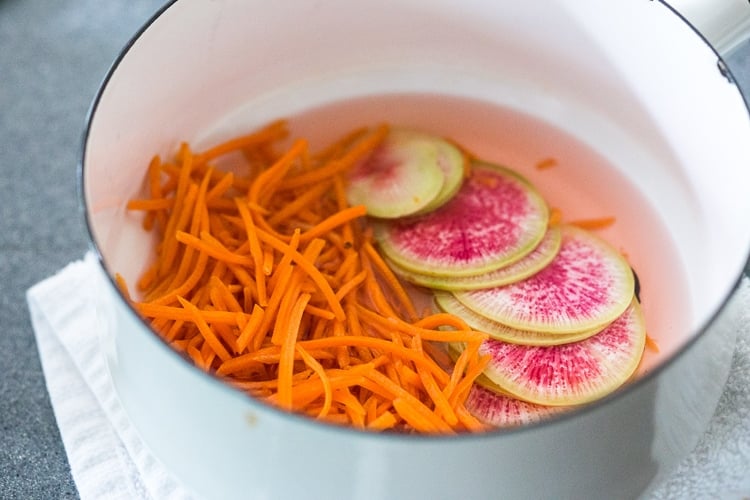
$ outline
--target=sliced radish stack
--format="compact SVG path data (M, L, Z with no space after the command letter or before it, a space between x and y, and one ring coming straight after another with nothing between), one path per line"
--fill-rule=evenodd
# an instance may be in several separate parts
M605 396L629 380L642 358L646 336L644 320L636 292L634 273L627 262L615 249L589 231L571 225L549 225L548 205L531 183L511 169L474 160L466 177L465 156L451 142L422 133L396 129L392 131L379 149L350 173L349 202L364 204L373 220L376 240L383 255L395 274L409 283L434 290L435 305L443 311L460 317L472 328L490 335L479 350L492 358L490 364L471 389L465 407L484 422L501 427L529 424ZM464 347L456 344L448 352L455 359Z

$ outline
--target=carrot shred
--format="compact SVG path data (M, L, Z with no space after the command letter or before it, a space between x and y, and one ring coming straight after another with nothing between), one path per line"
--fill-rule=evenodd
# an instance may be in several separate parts
M452 433L451 428L443 421L438 419L430 412L425 410L424 406L401 397L396 397L393 401L394 408L407 422L411 426L418 431L426 433Z
M654 338L647 334L646 337L646 344L645 344L647 348L656 353L660 352L660 348L658 343L657 342Z
M615 223L616 219L615 217L600 217L602 218L587 219L583 219L572 221L569 223L578 227L589 230L595 230L604 229L611 226Z
M324 403L317 415L318 420L324 417L330 412L333 399L333 392L329 378L326 371L318 360L317 360L304 349L300 345L296 345L295 347L306 364L317 374L321 381L324 393Z
M287 410L291 410L292 404L292 384L294 365L294 360L295 346L299 332L300 321L301 322L305 307L310 298L310 294L302 294L295 302L290 312L286 327L285 337L282 344L278 370L279 374L278 377L279 383L278 390L279 406Z
M235 151L255 145L260 145L275 140L282 139L288 135L286 120L278 120L259 130L246 135L229 140L211 148L197 156L196 163L204 163L233 151Z
M215 199L218 199L232 187L234 183L234 175L232 172L228 172L227 174L222 177L220 181L216 183L206 195L206 203L210 202Z
M538 170L544 170L549 169L558 165L558 161L552 157L542 159L535 164L535 168Z
M141 275L131 297L124 278L118 275L115 281L140 315L175 349L200 368L212 373L237 389L277 407L329 423L374 431L443 433L482 432L487 428L463 407L469 389L487 361L479 358L479 345L487 336L475 331L454 315L417 312L410 294L377 251L365 222L365 207L348 205L346 194L346 172L381 145L390 127L354 130L320 152L311 152L305 139L297 139L284 149L290 131L283 120L195 153L185 142L168 162L155 155L148 166L143 194L127 203L127 209L142 212L144 228L155 232L158 239L153 262ZM466 346L453 369L446 352L452 341ZM219 170L216 165L232 164L232 172ZM247 168L233 168L246 161Z
M397 424L397 420L395 416L389 411L385 411L377 417L368 423L367 427L372 430L376 430L381 431L389 429L393 427Z
M273 226L278 224L288 219L317 200L327 192L330 188L329 182L320 182L319 184L306 191L291 202L286 205L277 212L269 216L268 223Z
M364 250L375 269L377 269L382 277L388 285L392 292L398 297L401 304L405 309L408 315L410 320L414 321L418 316L413 304L407 293L401 285L395 275L383 260L374 248L369 242L365 242L364 246Z
M562 222L562 212L558 208L552 207L549 214L548 225L551 227L558 225Z
M133 307L143 316L149 318L162 318L174 321L182 320L183 321L189 321L192 316L189 312L182 308L163 305L145 302L135 302ZM237 315L229 311L203 311L202 317L209 323L218 323L235 324L237 320Z
M264 262L265 260L252 217L247 207L243 204L241 200L235 199L241 217L244 222L251 254L253 259L255 272L255 282L258 294L258 300L261 306L267 305L267 298Z
M115 282L118 288L126 299L127 301L132 301L130 292L128 288L127 284L124 278L121 274L117 273L115 275Z
M437 412L441 414L444 419L449 425L454 426L458 423L458 419L454 410L445 396L441 391L439 386L432 375L428 371L420 370L418 374L420 381L428 394L433 401ZM418 336L413 337L413 343L420 352L422 352L421 338Z
M231 358L231 357L225 347L223 346L214 332L208 325L202 315L201 311L191 303L181 297L178 297L179 301L185 309L189 311L196 326L206 342L211 346L214 351L224 362Z
M237 347L236 353L239 354L245 351L259 329L261 323L262 323L264 315L264 310L258 304L254 304L252 314L246 324L242 329L236 343Z

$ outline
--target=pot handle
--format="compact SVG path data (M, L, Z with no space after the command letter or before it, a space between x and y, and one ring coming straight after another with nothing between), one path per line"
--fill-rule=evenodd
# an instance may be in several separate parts
M750 0L668 0L666 2L690 22L708 41L721 56L725 57L746 40L750 39Z

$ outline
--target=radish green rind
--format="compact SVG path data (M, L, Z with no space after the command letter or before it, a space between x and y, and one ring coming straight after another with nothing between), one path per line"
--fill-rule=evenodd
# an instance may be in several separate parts
M549 346L566 344L583 340L592 336L599 332L601 328L572 333L548 333L525 330L520 330L509 327L480 315L466 307L451 294L437 292L435 296L435 302L442 311L460 317L473 329L486 333L494 339L509 343L536 346Z
M500 166L479 162L473 162L470 176L452 199L436 210L424 215L383 222L375 226L375 235L382 251L388 258L404 269L426 275L445 276L470 276L497 269L517 261L535 249L546 233L549 215L548 208L543 198L527 180L513 171Z
M408 282L437 290L454 291L473 290L506 285L522 280L536 273L548 265L556 255L560 247L562 238L560 229L556 227L550 227L540 243L529 253L517 261L503 267L473 276L457 276L453 277L424 274L406 269L392 261L388 263L395 273Z
M444 174L439 161L439 149L430 137L419 133L402 130L392 130L377 149L372 154L356 165L349 174L347 193L348 202L352 205L365 205L368 215L380 218L398 218L413 214L423 209L435 200L442 190L444 182Z
M501 390L527 402L552 406L569 406L587 403L606 396L624 384L634 373L641 359L645 345L646 333L642 311L637 301L633 300L629 308L610 325L592 337L576 343L545 347L515 345L491 339L483 342L479 353L490 355L491 361L483 374Z
M443 173L443 184L437 196L426 206L417 212L417 214L425 214L438 208L453 198L463 184L465 173L464 163L467 161L459 149L447 141L440 139L435 139L434 142L437 152L437 161Z
M590 330L609 324L627 308L634 296L634 278L629 264L614 248L588 231L571 226L561 226L563 238L561 247L555 258L542 270L526 279L509 285L479 290L455 292L456 298L470 309L492 320L520 330L531 330L543 332L568 333Z

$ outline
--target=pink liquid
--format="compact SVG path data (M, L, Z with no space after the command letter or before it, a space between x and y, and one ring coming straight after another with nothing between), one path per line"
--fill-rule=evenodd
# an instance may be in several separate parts
M685 277L674 244L662 220L644 197L622 173L627 167L614 165L581 140L535 117L483 102L453 97L420 94L416 95L386 95L344 101L308 110L293 117L291 121L293 136L309 137L313 149L321 148L354 128L384 123L415 128L449 137L482 159L510 167L525 176L537 187L550 206L561 210L564 221L615 216L615 224L597 233L624 253L638 275L641 287L640 294L649 335L659 347L658 353L647 347L639 373L645 372L674 351L690 335L691 311ZM555 165L541 170L535 166L551 160Z

